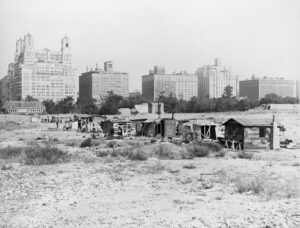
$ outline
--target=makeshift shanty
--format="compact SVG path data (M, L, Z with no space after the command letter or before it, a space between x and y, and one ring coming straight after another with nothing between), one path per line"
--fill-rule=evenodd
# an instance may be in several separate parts
M177 121L173 119L167 119L169 118L162 119L156 118L154 119L149 119L143 122L142 133L142 135L150 137L159 136L160 136L168 138L173 137L176 135L176 131Z
M225 146L229 148L238 149L275 149L279 148L279 131L278 124L273 116L273 120L260 118L255 119L247 118L232 118L223 123L225 127Z
M106 135L115 135L116 133L116 129L118 129L118 135L127 136L132 136L136 134L136 131L134 126L131 121L124 119L113 118L103 121L101 127L102 125L103 133Z
M70 115L61 115L57 114L59 115L53 115L51 120L50 122L54 123L58 122L59 123L64 123L68 121L72 120L72 116Z
M88 115L80 114L75 116L75 119L77 119L77 125L79 124L81 127L81 131L86 132L102 132L101 124L105 119L103 116L99 115Z
M217 139L216 132L216 125L218 125L214 122L205 120L197 119L199 120L193 120L182 124L184 128L183 129L183 134L185 137L185 134L192 134L193 137L191 138L200 140L205 139L210 139L215 140Z

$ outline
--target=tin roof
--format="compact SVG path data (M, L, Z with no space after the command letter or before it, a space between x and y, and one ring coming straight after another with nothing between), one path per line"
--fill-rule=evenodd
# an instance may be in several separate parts
M271 118L243 118L239 117L237 118L231 118L223 123L223 125L226 125L229 121L233 120L237 122L243 126L246 127L260 127L258 126L267 127L271 127L273 119ZM282 124L280 124L276 121L277 124L280 125Z

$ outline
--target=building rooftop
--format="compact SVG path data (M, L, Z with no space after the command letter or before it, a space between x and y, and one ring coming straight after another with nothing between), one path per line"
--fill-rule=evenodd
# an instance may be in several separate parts
M236 118L231 118L222 124L224 125L228 124L230 122L234 121L245 127L271 127L272 125L273 119L271 118L245 118L240 117ZM281 125L276 120L275 122L279 125Z

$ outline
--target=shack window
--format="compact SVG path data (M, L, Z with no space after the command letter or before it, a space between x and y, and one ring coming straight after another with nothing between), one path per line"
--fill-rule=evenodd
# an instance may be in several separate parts
M265 137L266 133L265 129L266 130L264 127L260 127L259 130L259 137Z

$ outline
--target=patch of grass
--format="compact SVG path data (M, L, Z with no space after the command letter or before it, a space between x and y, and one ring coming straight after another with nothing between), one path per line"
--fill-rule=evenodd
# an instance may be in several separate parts
M16 147L8 147L0 149L0 158L7 160L18 162L28 165L38 165L53 164L62 162L66 161L67 153L61 150L56 147L47 145L46 146L34 145L36 146Z
M144 161L148 159L147 155L143 152L142 148L137 148L135 149L129 153L128 157L130 160L137 161L137 160Z
M66 159L67 153L63 151L56 147L47 146L43 147L41 146L37 146L39 147L26 147L25 149L25 153L26 157L25 164L30 165L40 165L53 164L62 162Z
M266 175L250 176L243 174L239 174L235 176L229 175L225 170L221 170L215 174L220 177L214 181L216 182L228 185L229 183L234 184L235 188L238 193L245 193L259 195L265 197L266 199L279 198L285 198L298 197L298 193L297 186L293 183L282 182L277 180L273 179Z
M115 141L111 141L107 143L106 146L108 148L113 148L117 146L117 142Z
M242 151L238 153L238 158L243 159L247 159L251 160L253 157L253 153L249 152Z
M187 165L184 165L183 168L186 169L194 169L197 167L195 165L191 164Z
M176 174L174 173L179 173L181 171L178 169L168 169L168 172L171 173Z
M205 157L209 155L210 153L215 152L219 152L223 149L222 148L218 143L211 142L195 141L190 145L188 147L188 151L195 157Z
M90 138L85 139L81 144L80 147L84 147L82 148L87 147L92 147L92 139Z
M157 164L144 166L145 170L144 171L145 174L159 174L166 170L166 167L159 162L155 163Z
M80 147L85 148L83 147L88 147L97 146L101 144L101 141L95 140L92 139L92 138L88 138L84 140L80 145Z
M291 165L296 167L300 166L300 162L295 162Z
M3 170L12 170L13 168L14 167L10 164L1 164L0 166L1 168L0 169Z
M11 131L12 131L20 129L20 124L17 123L13 121L8 121L6 122L0 122L0 130Z
M219 151L215 154L215 157L225 157L225 151L223 150Z

